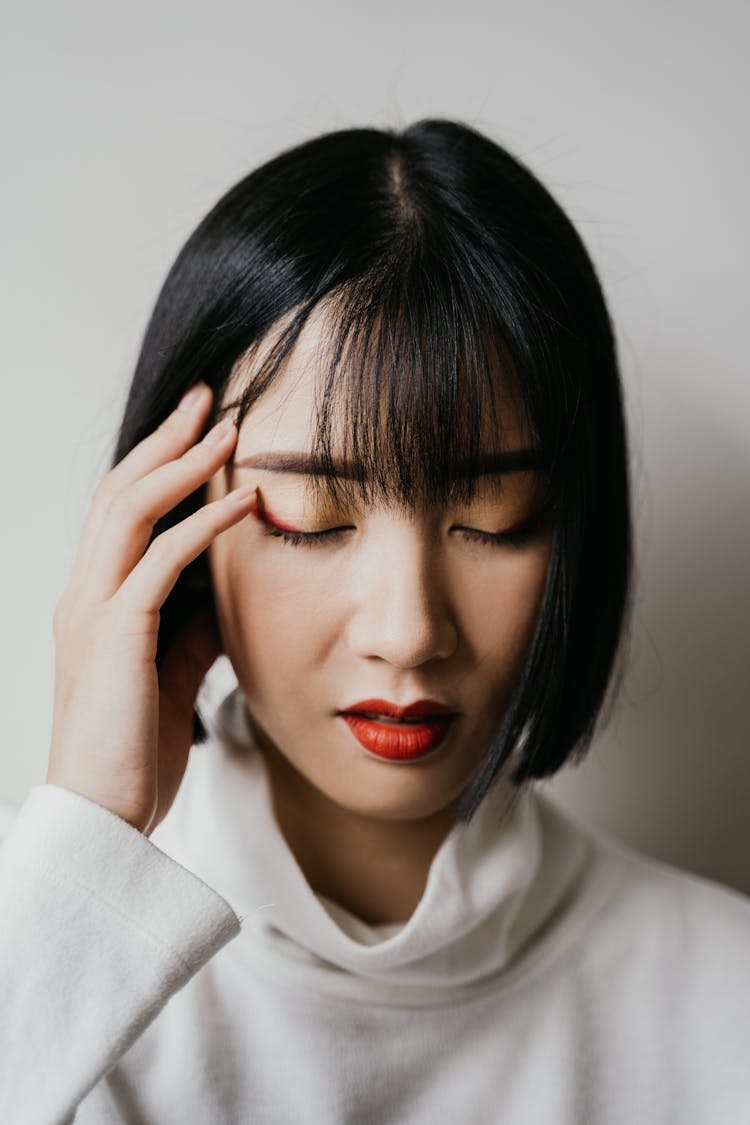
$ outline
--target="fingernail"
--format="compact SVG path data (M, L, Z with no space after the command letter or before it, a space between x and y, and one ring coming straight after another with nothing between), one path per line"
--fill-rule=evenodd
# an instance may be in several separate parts
M179 402L177 409L182 412L186 412L193 408L200 398L206 384L201 381L196 384L190 389L186 393Z
M247 503L252 497L255 491L254 486L243 486L234 490L226 495L225 499L234 503L243 504Z

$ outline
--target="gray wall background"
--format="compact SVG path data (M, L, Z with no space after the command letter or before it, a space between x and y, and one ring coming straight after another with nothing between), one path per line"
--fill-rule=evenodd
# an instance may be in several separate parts
M253 5L228 0L102 4L87 0L5 0L0 8L2 379L2 549L0 587L3 737L0 752L0 794L17 803L46 776L54 675L52 611L65 585L93 489L106 466L146 318L164 274L189 231L230 183L282 148L323 130L361 124L401 125L423 116L456 116L488 132L527 162L567 208L599 266L618 329L630 418L638 565L635 614L623 691L587 760L544 787L580 819L658 857L750 892L749 750L750 392L747 357L748 241L747 50L750 8L738 2L526 0L522 3L345 3L341 0Z

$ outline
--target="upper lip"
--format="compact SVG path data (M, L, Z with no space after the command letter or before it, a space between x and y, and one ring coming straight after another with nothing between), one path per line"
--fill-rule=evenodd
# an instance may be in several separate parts
M456 714L453 710L445 705L433 700L427 699L419 700L403 706L381 699L367 699L351 705L340 713L344 714L355 713L359 714L368 713L383 715L398 719L407 718L417 718L426 716Z

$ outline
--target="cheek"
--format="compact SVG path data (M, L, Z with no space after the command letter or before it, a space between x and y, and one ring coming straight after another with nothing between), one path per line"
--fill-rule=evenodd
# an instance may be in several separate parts
M539 548L508 556L486 566L475 568L471 581L461 583L460 612L464 629L477 656L487 661L502 675L511 673L523 659L530 644L541 604L549 559L549 546L543 543Z
M265 544L254 550L245 543L229 542L229 533L225 533L224 541L212 544L209 554L218 614L229 655L248 671L274 664L278 675L281 669L322 657L336 631L336 607L341 604L341 581L332 572L335 568L315 566L299 549Z

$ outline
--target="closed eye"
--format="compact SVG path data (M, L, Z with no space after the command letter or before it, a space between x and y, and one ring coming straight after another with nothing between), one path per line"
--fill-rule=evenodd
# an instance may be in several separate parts
M280 539L282 542L289 543L295 546L317 546L332 543L340 539L344 532L353 528L341 527L328 529L317 532L304 532L267 525L266 532L269 536Z
M262 525L265 534L295 546L316 546L331 543L338 539L348 527L339 527L328 529L318 532L303 532L291 527L283 525L271 516L263 503L252 512Z
M533 539L542 528L542 512L540 511L500 532L493 533L471 528L461 527L456 529L469 540L492 546L520 546Z
M491 546L510 546L521 545L532 539L541 527L541 511L500 532L493 533L473 528L459 526L453 529L469 541ZM356 529L349 525L341 526L314 532L303 532L292 529L288 529L266 524L266 534L294 546L314 547L331 545L342 540L345 532Z

